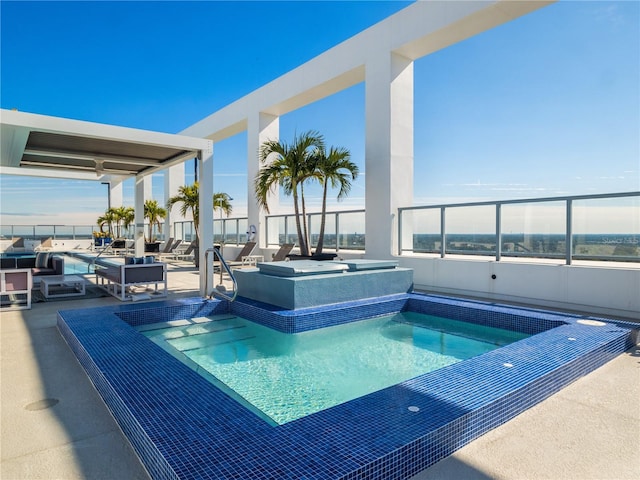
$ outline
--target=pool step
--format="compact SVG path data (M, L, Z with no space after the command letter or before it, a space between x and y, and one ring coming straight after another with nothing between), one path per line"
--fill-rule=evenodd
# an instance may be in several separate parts
M187 336L168 338L166 340L171 346L182 352L198 349L214 347L218 345L244 341L255 337L249 333L245 325L235 325L204 332L197 334L192 334Z
M137 326L136 329L140 332L148 332L158 330L163 330L175 327L182 327L180 326L188 327L194 325L202 325L239 318L234 315L228 315L218 315L210 317L195 317L188 319L173 320L169 321Z

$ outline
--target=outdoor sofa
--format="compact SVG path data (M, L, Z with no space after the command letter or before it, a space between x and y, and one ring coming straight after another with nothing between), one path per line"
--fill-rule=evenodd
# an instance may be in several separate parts
M64 261L63 257L54 255L47 252L40 252L33 256L0 258L0 270L25 269L30 269L33 277L48 275L64 275Z
M154 290L152 293L156 296L167 296L167 267L166 263L155 261L153 256L147 256L145 257L125 257L125 263L121 265L97 268L95 272L96 274L96 284L110 294L122 301L140 299L147 294L136 294L132 292L133 287L154 285Z

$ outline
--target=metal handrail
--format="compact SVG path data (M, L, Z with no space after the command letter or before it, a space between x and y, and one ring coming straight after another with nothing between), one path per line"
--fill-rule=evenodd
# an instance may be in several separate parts
M221 267L220 275L222 279L222 267L229 275L233 284L233 295L230 296L226 294L226 289L221 283L216 287L212 289L209 295L209 298L213 298L214 296L218 296L232 303L236 299L238 292L237 281L230 268L223 258L218 247L215 247L205 250L205 276L207 283L209 277L208 273L209 263L209 254L214 253L214 262L217 255L220 261ZM205 293L208 289L208 283L205 287Z
M98 258L108 250L112 249L113 242L105 246L103 250L98 253L91 263L87 265L87 272L90 273L91 271L91 267L93 267L94 273L96 264Z

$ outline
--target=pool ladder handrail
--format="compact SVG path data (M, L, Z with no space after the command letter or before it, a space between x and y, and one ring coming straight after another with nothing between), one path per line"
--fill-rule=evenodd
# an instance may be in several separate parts
M211 253L215 254L213 259L215 263L215 257L217 256L220 262L220 277L222 282L223 268L229 275L233 284L233 295L229 296L223 291L213 288L208 296L211 298L218 296L232 303L236 299L238 291L237 281L230 268L223 258L218 247L214 247L210 248L205 251L205 277L208 282L209 274L208 276L209 263L209 254ZM205 293L208 289L208 284L205 287Z
M91 274L91 267L93 266L94 273L95 271L96 263L99 257L103 254L108 250L112 249L113 242L111 243L110 243L101 250L94 258L92 262L87 265L87 272Z

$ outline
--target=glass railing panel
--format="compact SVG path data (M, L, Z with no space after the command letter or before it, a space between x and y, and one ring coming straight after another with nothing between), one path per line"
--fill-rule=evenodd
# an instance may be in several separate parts
M402 224L403 232L402 251L410 253L441 253L441 212L440 208L429 208L431 209L413 210L406 210L402 212ZM410 238L409 242L405 239Z
M75 239L90 238L92 238L92 234L94 229L94 227L89 225L90 226L76 226L72 227L73 229L73 234Z
M54 229L54 235L55 239L74 239L74 226L67 226L57 225Z
M238 234L239 236L238 225L235 220L231 221L227 219L224 223L225 230L223 239L225 244L236 245L238 242Z
M445 226L446 244L445 254L496 255L496 208L492 205L476 206L447 207L445 211Z
M266 217L266 230L267 228L266 236L267 246L277 246L285 243L285 216L273 216L271 217Z
M31 225L14 225L12 231L10 230L7 234L7 238L15 237L16 238L20 237L25 238L34 238L33 227L35 226Z
M284 217L284 225L283 234L278 236L281 240L280 244L289 243L295 244L297 246L299 245L295 217L294 215Z
M319 237L320 226L321 220L321 214L307 214L308 222L307 226L308 228L310 245L311 251L317 246L317 242Z
M325 217L325 225L323 245L323 250L325 249L336 250L337 245L336 224L336 213L327 213ZM314 214L309 216L310 217L309 226L311 247L315 249L317 246L320 234L321 224L321 214Z
M502 244L502 256L514 257L566 258L566 201L550 201L548 202L538 202L506 204L502 206L501 218Z
M365 211L359 211L357 212L342 212L338 214L338 249L361 250L365 250Z
M221 219L213 220L213 238L214 244L224 243L224 237L225 221Z
M640 261L640 197L625 197L623 198L601 198L573 201L572 216L572 232L573 259L619 261Z
M175 222L174 225L174 239L183 239L184 237L184 223L182 222Z
M237 229L239 233L239 238L238 236L237 244L243 244L248 241L249 234L249 230L248 219L244 218L238 218L237 221ZM257 238L255 240L257 243Z
M53 238L54 236L54 226L52 225L38 225L34 226L34 236L37 238Z

